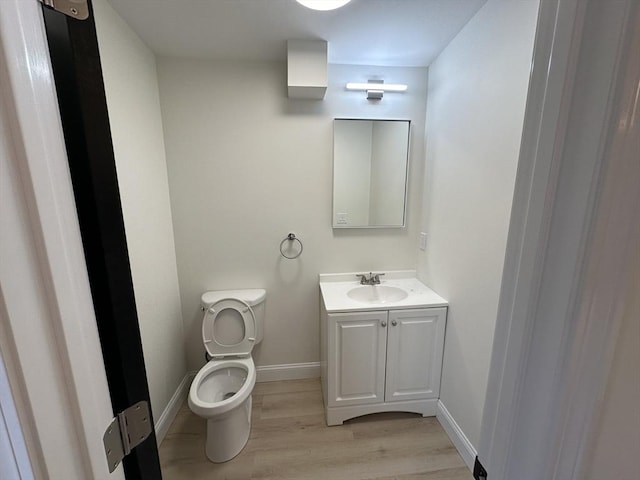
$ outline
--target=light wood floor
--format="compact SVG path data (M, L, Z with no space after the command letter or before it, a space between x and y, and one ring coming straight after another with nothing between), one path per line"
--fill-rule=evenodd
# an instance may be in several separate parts
M344 425L329 427L325 424L319 379L294 381L259 383L254 387L251 436L246 447L237 457L223 464L213 464L207 460L204 452L205 420L193 415L185 402L160 447L160 455L164 480L239 480L262 479L295 480L384 480L471 480L472 476L435 417L423 418L417 415L402 413L390 413L371 415L347 421Z

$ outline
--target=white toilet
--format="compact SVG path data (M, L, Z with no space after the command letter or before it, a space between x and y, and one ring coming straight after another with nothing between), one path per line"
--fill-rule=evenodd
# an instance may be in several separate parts
M188 400L189 407L195 414L207 419L206 455L212 462L219 463L227 461L239 454L246 444L249 436L251 425L251 395L256 379L256 370L251 354L254 345L260 343L263 337L263 324L264 320L266 291L262 289L214 291L204 293L201 298L204 315L202 323L202 335L205 348L212 359L198 371L191 385Z

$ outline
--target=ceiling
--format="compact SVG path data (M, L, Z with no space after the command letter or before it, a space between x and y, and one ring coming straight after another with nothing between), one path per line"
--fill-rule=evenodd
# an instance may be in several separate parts
M108 0L111 4L148 46L158 55L218 59L230 59L286 61L286 39L323 39L329 42L328 63L388 66L428 66L487 0L356 0L337 10L324 12L309 10L293 0Z

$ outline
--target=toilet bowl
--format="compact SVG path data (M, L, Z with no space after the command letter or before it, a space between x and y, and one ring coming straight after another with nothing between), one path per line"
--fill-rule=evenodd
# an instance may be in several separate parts
M207 420L206 451L207 456L212 462L219 463L230 460L242 451L248 440L251 423L251 394L255 384L256 374L252 358L247 359L210 361L197 373L192 384L189 395L189 406L193 413Z
M264 302L266 291L260 289L207 292L202 296L202 305L204 312L202 331L204 345L211 360L198 371L189 390L188 403L192 412L207 420L206 454L210 461L217 463L228 461L240 453L248 441L251 425L252 392L256 379L256 370L251 354L254 345L262 341L262 324L264 316Z

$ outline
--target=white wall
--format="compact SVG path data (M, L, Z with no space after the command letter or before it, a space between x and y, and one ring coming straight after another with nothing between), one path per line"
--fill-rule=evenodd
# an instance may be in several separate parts
M538 5L537 1L489 0L454 39L430 67L428 88L425 204L423 227L428 236L427 250L419 253L419 277L450 302L444 353L441 399L455 421L477 449L484 403L509 220L529 76Z
M174 225L189 369L199 368L204 362L199 301L202 291L220 289L262 287L267 289L265 340L253 351L257 366L319 361L319 302L318 273L415 268L421 204L423 164L422 134L413 135L407 229L332 230L332 154L333 118L405 118L414 121L415 132L424 132L427 71L423 68L388 68L329 65L329 86L324 101L288 100L285 63L225 62L163 58L157 61ZM387 94L382 102L367 102L364 92L346 92L346 81L365 81L376 74L389 82L402 82L410 85L407 94ZM286 260L279 254L279 244L291 230L304 242L304 252L298 260Z
M186 373L184 337L172 223L155 57L105 0L93 1L96 14L96 24L119 184L136 302L153 413L157 421Z

